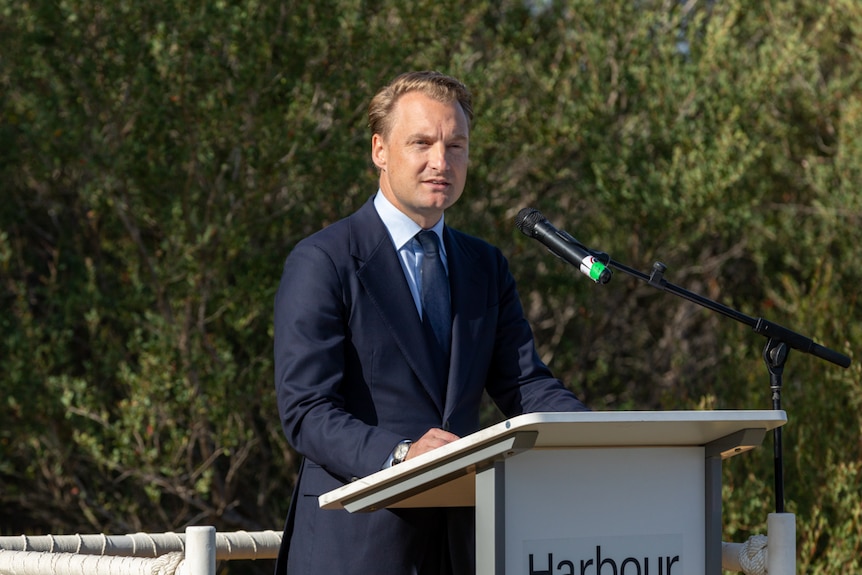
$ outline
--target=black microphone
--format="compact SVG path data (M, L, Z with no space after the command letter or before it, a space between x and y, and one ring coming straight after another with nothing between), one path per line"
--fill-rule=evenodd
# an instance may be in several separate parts
M543 243L554 255L575 266L583 273L598 283L604 284L611 280L612 272L571 235L556 228L537 210L530 208L524 208L517 215L515 219L516 226L522 233Z

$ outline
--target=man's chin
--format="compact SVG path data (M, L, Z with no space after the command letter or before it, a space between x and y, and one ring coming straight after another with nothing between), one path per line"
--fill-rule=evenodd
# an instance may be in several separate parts
M461 194L455 191L453 187L450 185L442 189L436 190L432 190L428 197L427 205L429 209L439 210L442 211L452 206L459 198Z

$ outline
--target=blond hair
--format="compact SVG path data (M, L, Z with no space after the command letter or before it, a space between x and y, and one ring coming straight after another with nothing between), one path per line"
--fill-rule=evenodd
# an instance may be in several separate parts
M377 134L387 138L392 128L391 114L399 98L409 92L418 91L431 98L445 103L458 102L466 116L469 128L473 117L472 100L470 92L464 84L455 78L435 71L417 71L402 74L397 77L389 84L378 91L371 101L368 108L368 124L372 135Z

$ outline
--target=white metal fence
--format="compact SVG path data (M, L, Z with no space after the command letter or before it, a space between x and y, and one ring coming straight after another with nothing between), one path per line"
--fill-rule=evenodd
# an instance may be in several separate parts
M215 527L193 526L187 528L185 534L178 533L114 535L24 536L0 537L0 575L215 575L217 561L236 560L272 559L278 555L282 534L277 531L216 533ZM791 514L769 514L768 519L768 536L753 536L745 544L722 543L722 566L724 570L754 575L795 575L795 516Z
M282 533L274 531L217 533L214 527L204 526L187 527L185 534L178 533L115 535L24 536L0 537L0 575L69 575L73 574L112 575L215 575L216 562L221 560L270 559L277 557Z

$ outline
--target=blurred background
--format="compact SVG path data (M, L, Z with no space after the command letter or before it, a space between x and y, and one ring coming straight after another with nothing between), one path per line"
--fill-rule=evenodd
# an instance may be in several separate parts
M862 318L858 302L862 264L862 6L857 0L548 1L195 0L0 0L0 535L182 531L187 524L214 524L220 531L281 529L299 460L283 438L275 406L272 370L272 304L284 259L298 239L349 214L377 191L364 110L374 92L403 70L434 69L460 77L474 92L476 116L471 135L471 166L465 195L447 214L447 223L497 244L508 258L544 360L583 400L597 410L770 409L769 377L760 354L767 340L749 328L618 272L608 285L597 286L514 229L514 215L532 206L581 241L646 274L660 260L668 281L755 317L768 318L854 359L848 370L795 351L785 367L782 403L790 419L784 430L787 511L797 514L798 572L816 574L858 572L862 555ZM769 435L761 448L724 463L724 541L740 541L761 532L773 507L772 446ZM271 573L269 561L224 563L220 573ZM499 417L489 404L484 421Z

